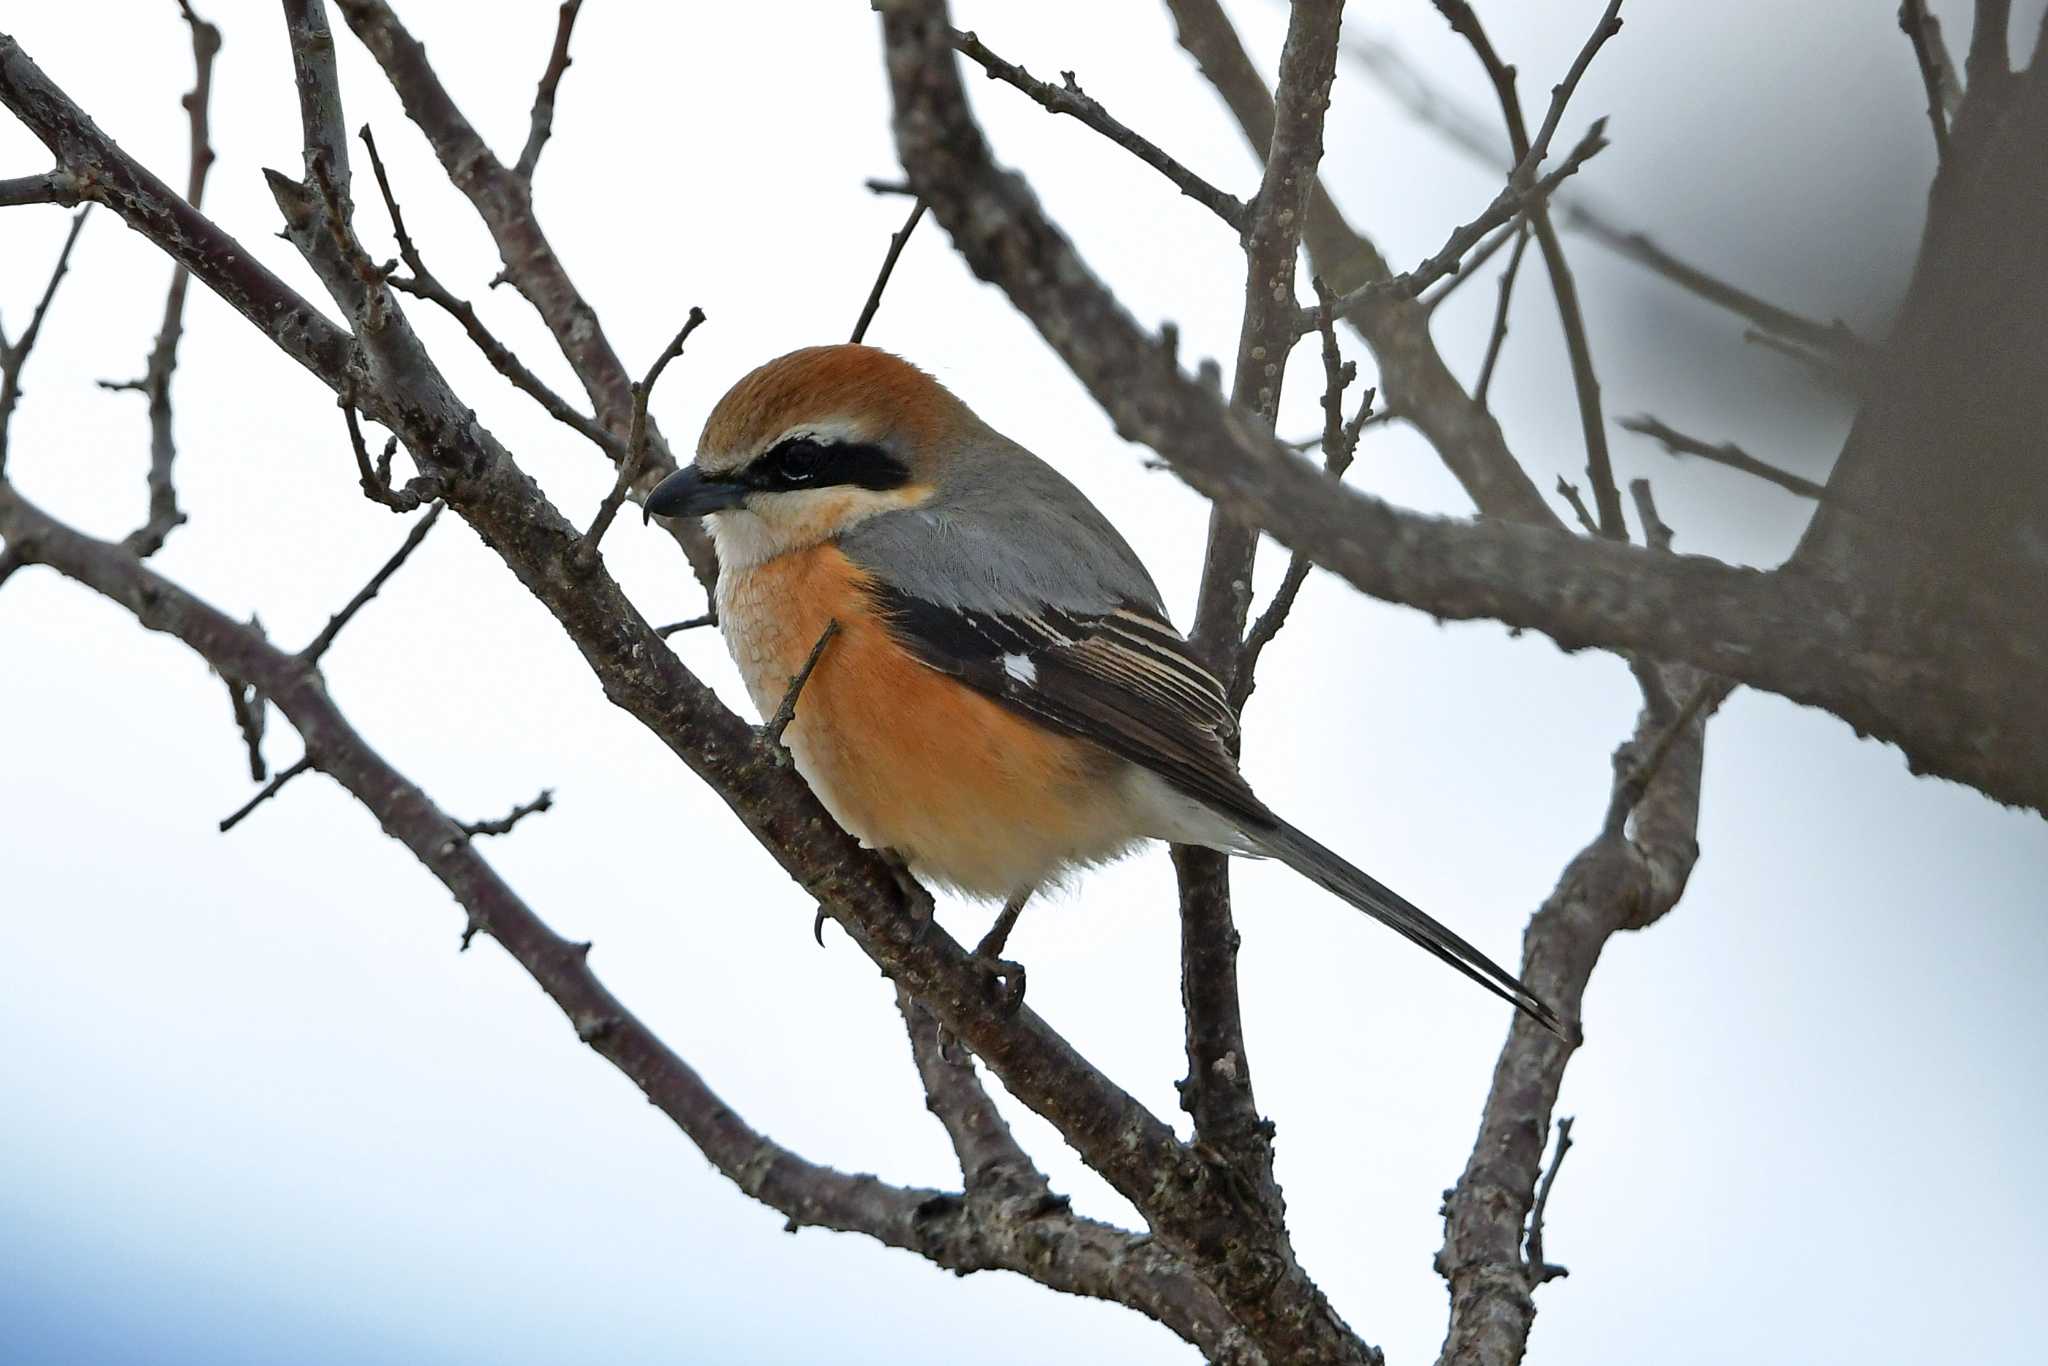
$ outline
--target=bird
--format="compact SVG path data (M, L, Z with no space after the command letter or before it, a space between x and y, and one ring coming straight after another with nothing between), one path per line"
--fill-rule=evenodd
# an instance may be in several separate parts
M855 343L803 348L764 363L736 382L710 410L694 458L648 492L645 517L702 518L717 551L716 620L753 703L764 718L783 712L782 742L815 796L845 830L916 877L1003 907L976 956L998 973L1003 940L1031 895L1153 840L1278 860L1562 1035L1558 1016L1521 982L1443 924L1274 813L1249 787L1234 756L1239 721L1223 685L1173 624L1147 568L1105 515L1051 465L995 430L935 378L891 352Z

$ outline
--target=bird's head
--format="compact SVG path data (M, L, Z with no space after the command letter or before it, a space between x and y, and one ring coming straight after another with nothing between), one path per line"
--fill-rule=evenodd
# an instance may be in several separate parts
M802 349L768 362L738 381L713 408L700 439L695 463L669 476L651 492L644 506L648 515L707 517L724 564L739 568L829 539L872 516L926 502L950 457L980 426L969 410L937 381L894 355L865 345L843 344Z

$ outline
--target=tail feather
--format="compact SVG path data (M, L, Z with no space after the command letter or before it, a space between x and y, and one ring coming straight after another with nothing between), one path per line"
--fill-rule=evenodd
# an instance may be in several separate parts
M1277 859L1330 892L1399 933L1498 996L1530 1015L1535 1021L1560 1038L1570 1037L1556 1013L1517 979L1455 933L1376 880L1298 830L1282 822L1273 830L1249 835L1259 852Z

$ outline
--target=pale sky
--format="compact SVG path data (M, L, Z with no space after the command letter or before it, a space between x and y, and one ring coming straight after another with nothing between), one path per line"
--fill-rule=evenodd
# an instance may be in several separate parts
M301 780L226 837L213 828L252 791L220 684L193 655L78 587L30 570L0 590L0 1358L17 1363L1188 1362L1192 1350L1137 1315L992 1273L962 1280L850 1234L785 1234L594 1054L491 941L458 956L459 910L324 777ZM1604 954L1561 1105L1578 1140L1551 1202L1547 1250L1573 1274L1540 1290L1532 1362L2032 1361L2048 1328L2043 1011L2048 824L1930 779L1823 713L1740 692L1709 731L1698 871L1676 912ZM923 1109L888 986L836 930L810 943L811 907L706 789L602 694L573 649L470 531L451 516L326 658L332 692L370 742L459 817L491 817L551 786L558 805L487 850L512 883L751 1123L816 1160L918 1184L956 1181L944 1135ZM729 382L772 354L847 334L902 205L861 188L896 171L875 21L864 4L630 5L592 0L538 182L542 222L635 372L698 304L711 318L663 380L654 410L682 446ZM1484 625L1445 627L1314 578L1246 714L1245 768L1269 802L1504 960L1565 862L1596 830L1636 697L1622 665ZM1612 140L1580 188L1673 249L1805 312L1877 328L1909 262L1932 158L1917 77L1888 0L1686 5L1640 0L1578 94L1566 132L1608 113ZM1500 1005L1276 866L1239 869L1247 1040L1302 1258L1352 1324L1398 1363L1432 1360L1445 1324L1437 1202L1463 1166L1506 1015ZM405 527L361 497L332 398L212 296L195 291L176 390L184 526L155 563L178 581L296 647L388 556ZM1125 530L1186 620L1205 505L1122 441L1030 330L928 224L911 244L869 339L911 357L1079 483ZM154 250L96 211L26 376L8 472L25 494L96 535L119 536L142 519L148 435L140 401L92 385L140 372L169 268ZM1087 130L974 79L984 125L1139 318L1180 324L1184 356L1230 356L1241 298L1237 248L1205 213ZM1642 411L1820 474L1847 418L1726 318L1570 238L1610 416ZM1038 1011L1163 1117L1183 1071L1170 865L1154 851L1031 909L1013 941ZM957 22L1046 79L1070 67L1087 90L1218 183L1248 193L1255 166L1155 4L959 4ZM4 26L126 149L181 184L190 48L172 0L8 6ZM1397 264L1420 260L1495 187L1346 64L1331 117L1326 175L1347 211ZM201 10L223 28L207 211L311 298L319 290L276 229L259 168L299 166L290 63L274 5L216 0ZM486 236L357 44L339 39L349 123L373 122L428 263L565 393L575 386L523 301L483 287L497 266ZM463 106L503 155L515 154L555 19L549 0L400 5ZM1771 564L1792 546L1805 505L1613 433L1621 474L1651 476L1681 548ZM1532 268L1494 393L1511 442L1542 488L1584 463L1553 313ZM443 318L411 310L464 397L574 520L588 517L610 477L596 453L494 377ZM1422 0L1353 4L1348 30L1396 43L1475 110L1492 107L1475 65ZM1488 15L1536 100L1576 52L1600 4L1556 0ZM1396 427L1369 436L1352 481L1407 506L1467 510L1426 444ZM694 616L702 598L666 539L622 519L605 557L650 618ZM56 209L0 211L0 314L22 325L65 228ZM1085 1213L1134 1218L1044 1124L1003 1098L1023 1140ZM1495 293L1489 276L1444 308L1435 332L1461 375L1475 374ZM682 657L745 709L718 639L678 637ZM1285 11L1248 0L1232 7L1270 70ZM0 177L43 169L41 147L0 118ZM1318 423L1308 358L1287 398L1290 433ZM365 236L388 252L382 212L359 191ZM955 934L979 934L987 911L947 906ZM298 753L278 721L273 764Z

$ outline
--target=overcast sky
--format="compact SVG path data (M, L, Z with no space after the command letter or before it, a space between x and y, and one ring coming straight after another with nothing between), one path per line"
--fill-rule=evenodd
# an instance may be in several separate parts
M995 1274L961 1280L852 1235L785 1234L596 1057L493 943L457 955L460 911L325 778L304 779L225 838L213 828L252 789L220 685L191 654L78 587L31 570L0 591L0 1358L14 1363L1183 1362L1190 1349L1138 1316ZM1672 916L1607 948L1562 1101L1578 1141L1551 1203L1547 1250L1573 1274L1540 1290L1533 1362L2035 1361L2048 1326L2043 1012L2048 824L1934 780L1822 713L1742 692L1710 729L1697 874ZM575 651L467 528L451 517L325 660L331 690L369 740L459 817L490 817L550 786L559 802L488 852L517 888L749 1121L816 1160L919 1184L956 1180L942 1132L923 1109L887 984L836 930L810 943L811 907L705 789L602 694ZM654 409L681 445L725 386L764 358L847 333L903 206L861 188L895 170L875 21L863 4L625 5L588 5L538 185L543 223L635 372L698 304L711 318L664 380ZM1445 626L1314 578L1246 714L1245 768L1268 801L1500 957L1598 821L1636 696L1621 664L1485 625ZM1879 328L1909 265L1932 159L1918 80L1888 0L1640 2L1577 95L1566 134L1607 113L1613 139L1579 189L1675 250L1802 311ZM1400 1363L1431 1359L1444 1329L1437 1204L1462 1167L1506 1016L1499 1004L1275 866L1239 871L1248 1046L1303 1259L1353 1325ZM184 526L155 563L289 646L306 640L405 534L361 496L333 399L216 299L195 291L176 387ZM1205 505L1122 441L1030 330L929 225L911 244L869 339L913 358L1077 482L1119 522L1186 619ZM165 260L99 211L29 367L8 472L26 495L92 533L117 537L143 518L147 435L141 401L93 385L139 373L161 305ZM1140 319L1179 323L1184 355L1230 357L1239 309L1237 248L1200 209L1088 131L981 80L969 86L991 135ZM1724 318L1581 241L1572 246L1610 414L1643 411L1821 474L1847 416ZM1170 865L1154 851L1031 910L1013 941L1039 1012L1163 1117L1183 1071ZM1045 78L1061 71L1218 183L1248 193L1255 166L1153 3L960 4L958 22ZM166 181L183 182L190 48L172 0L9 6L4 22L43 68ZM1420 260L1496 188L1347 64L1336 89L1325 172L1345 208L1397 264ZM274 5L210 0L222 30L207 211L310 298L319 290L276 229L259 168L300 165L289 59ZM373 122L429 264L565 393L575 385L521 300L483 287L497 267L488 239L351 36L338 39L350 123ZM555 17L545 0L400 5L464 108L503 154L516 153ZM1620 473L1651 476L1681 548L1769 564L1789 551L1807 508L1616 431ZM1553 313L1528 275L1494 394L1512 443L1542 488L1584 463ZM448 325L412 310L463 396L574 520L596 507L610 469L490 373ZM1600 4L1491 5L1494 38L1536 100L1571 60ZM1354 4L1350 30L1398 44L1448 91L1488 109L1480 73L1423 0ZM605 557L650 618L694 616L703 599L666 539L622 519ZM1465 512L1458 490L1410 431L1370 435L1351 479L1405 506ZM0 312L20 327L66 227L54 208L0 212ZM1025 1142L1086 1213L1134 1218L1043 1124L1004 1100ZM1476 372L1495 290L1477 282L1441 312L1436 336L1463 375ZM677 638L684 660L746 707L719 640ZM1232 7L1270 71L1285 12L1247 0ZM0 118L0 176L43 168L41 147ZM1319 419L1304 363L1283 425L1306 433ZM987 912L952 905L946 924L978 935ZM373 245L389 239L373 203L358 218Z

